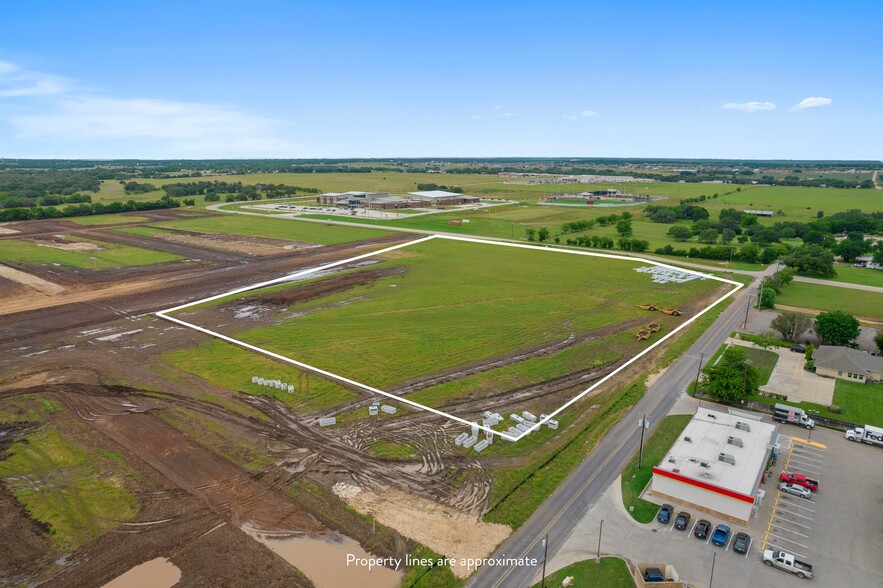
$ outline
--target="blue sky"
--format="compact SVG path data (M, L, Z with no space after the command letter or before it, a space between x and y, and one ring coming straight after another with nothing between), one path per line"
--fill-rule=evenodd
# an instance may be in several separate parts
M0 8L0 157L110 158L532 156L844 159L883 159L883 9L880 2L605 2L221 2L74 2L4 2Z

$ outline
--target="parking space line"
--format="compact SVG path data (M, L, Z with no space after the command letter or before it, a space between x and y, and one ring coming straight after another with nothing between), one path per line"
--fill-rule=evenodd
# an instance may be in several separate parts
M807 548L807 546L799 543L790 539L771 533L768 533L770 536L775 537L778 539L797 545L803 548ZM806 557L805 555L801 554L796 554L795 552L795 555L801 555L802 557Z
M814 462L820 466L824 463L824 459L817 459L814 457L810 457L806 455L801 452L794 452L789 457L789 461L797 461Z
M698 518L694 523L690 530L690 535L693 535L693 533L697 524L698 524Z
M779 519L783 520L789 523L789 524L793 524L810 530L813 528L805 524L794 521L786 517L776 513L775 517ZM811 522L811 518L810 520L807 522Z
M790 511L786 509L779 507L778 510L785 513L805 519L812 521L812 517L798 513Z
M804 452L808 454L813 454L821 456L825 455L825 450L809 446L802 445L799 445L792 448L798 450L796 451Z
M774 523L775 528L780 531L785 531L801 536L805 538L809 538L811 536L784 527L781 523Z
M746 553L744 554L744 558L747 559L748 555L751 551L751 547L753 544L753 538L749 537L749 544L747 547Z
M811 512L815 513L815 510L801 505L796 503L796 499L792 499L787 503L789 507L793 507L797 508ZM800 500L805 502L809 502L809 499L800 499Z

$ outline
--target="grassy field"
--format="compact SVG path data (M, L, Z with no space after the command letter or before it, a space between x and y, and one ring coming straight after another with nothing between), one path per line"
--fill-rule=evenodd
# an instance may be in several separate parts
M883 287L883 270L879 270L863 268L857 268L847 265L836 265L835 267L837 274L834 278L825 278L815 275L809 275L808 277L823 279L830 279L831 281L873 286L879 287Z
M313 376L309 377L309 393L302 392L297 379L301 372L292 366L288 366L256 353L219 340L212 340L194 348L179 350L163 355L162 360L173 367L198 376L220 387L253 395L274 397L299 412L312 412L336 406L356 398L357 394L336 384ZM291 394L278 389L250 383L252 375L270 379L277 379L295 385L297 391Z
M868 384L846 381L838 379L835 386L834 402L843 412L836 418L858 424L870 424L874 426L883 427L883 384Z
M241 235L282 239L328 245L375 238L391 234L389 232L351 227L324 225L317 223L300 222L284 219L238 215L223 216L161 222L150 225L154 227L176 229L204 233Z
M89 242L103 248L99 250L77 251L69 251L38 245L30 241L14 240L0 240L0 261L29 264L52 263L83 268L98 269L130 266L149 265L183 259L180 256L163 252L86 239L78 239L70 242Z
M793 282L782 289L781 293L776 297L776 305L782 305L817 310L827 312L842 310L849 312L859 318L867 318L877 322L883 322L883 306L880 293L852 289L848 290L838 287L799 282Z
M381 388L414 378L522 349L565 339L570 335L613 325L643 314L634 305L649 297L662 306L677 306L718 286L714 283L695 281L676 286L652 284L646 275L634 271L635 263L535 250L518 250L500 246L437 240L408 247L373 269L386 267L401 273L296 306L298 317L280 324L239 333L240 339ZM662 314L652 317L668 325ZM603 284L595 278L601 272L605 277Z
M150 218L125 214L106 214L104 215L97 215L78 217L72 217L68 220L77 224L87 226L94 226L111 225L127 223L131 223L146 222L151 220Z
M778 360L778 354L771 351L753 348L742 347L745 351L748 358L752 365L759 370L760 375L758 385L762 386L767 384Z
M567 566L547 576L545 580L545 586L554 587L561 586L564 579L570 576L574 577L573 586L580 588L634 588L635 584L628 566L624 560L617 557L603 557L599 563L595 563L594 559L581 561ZM539 587L542 583L536 583L533 588Z
M41 423L36 431L12 443L0 462L0 479L34 520L47 525L52 541L62 550L71 551L113 529L121 523L133 520L138 513L139 505L137 497L125 488L122 476L129 475L119 456L106 451L91 453L70 436L52 424L52 414L64 410L51 401L28 398L0 404L0 423L22 419L21 407L27 407L28 420Z
M660 462L694 415L673 415L665 418L651 435L644 440L643 466L639 468L639 454L635 455L622 471L621 476L621 486L624 505L634 519L641 523L648 523L653 521L659 508L656 504L641 499L640 495L652 478L652 469Z

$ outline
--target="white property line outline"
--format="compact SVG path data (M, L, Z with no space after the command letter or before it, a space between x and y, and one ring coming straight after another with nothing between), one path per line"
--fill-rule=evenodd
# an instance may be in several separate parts
M689 269L677 267L648 259L619 255L524 244L436 234L361 255L311 268L188 303L156 312L158 317L295 366L356 387L366 391L384 396L424 411L428 411L471 427L476 426L482 430L513 442L517 441L534 431L564 410L613 377L742 288L742 283ZM408 399L367 385L316 367L168 315L167 313L175 312L197 305L275 284L291 281L296 278L428 241L439 238L449 240L577 255L591 256L658 266L734 285L733 289L687 320L618 368L530 427L520 435L514 436L421 404Z

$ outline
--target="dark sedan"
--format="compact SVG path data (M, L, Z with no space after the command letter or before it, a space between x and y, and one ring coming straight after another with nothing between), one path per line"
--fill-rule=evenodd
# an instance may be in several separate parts
M711 529L711 524L708 520L700 519L697 524L694 531L694 535L698 538L702 539L706 539Z
M685 530L689 525L691 519L691 515L686 512L680 512L677 516L674 525L675 528L679 530Z
M735 535L733 543L733 550L738 553L743 554L747 553L749 548L751 544L751 537L747 534L743 532L740 532Z

